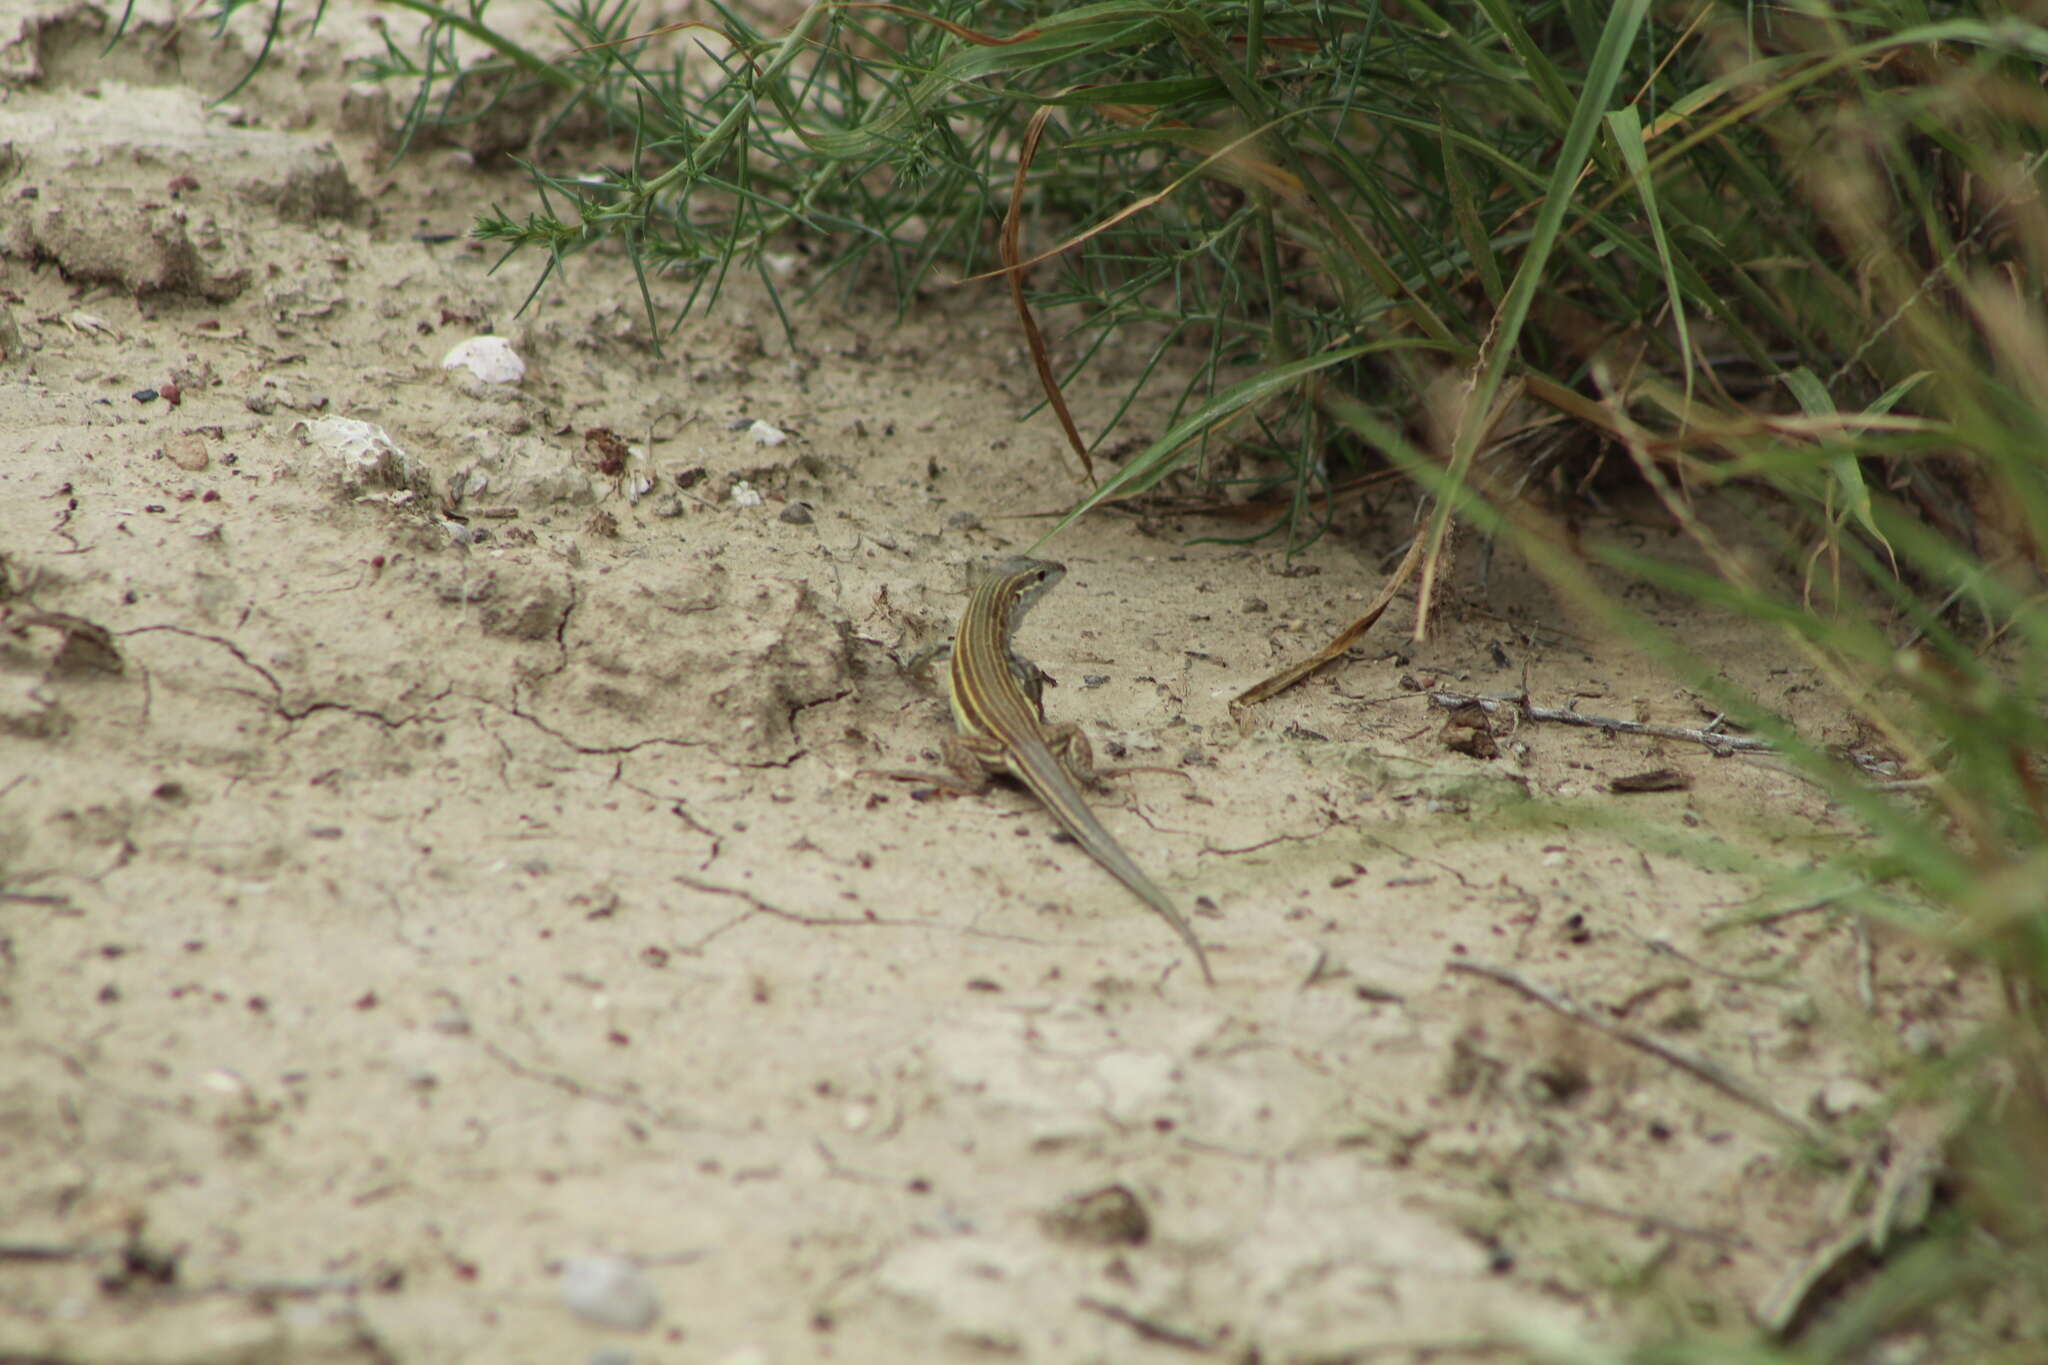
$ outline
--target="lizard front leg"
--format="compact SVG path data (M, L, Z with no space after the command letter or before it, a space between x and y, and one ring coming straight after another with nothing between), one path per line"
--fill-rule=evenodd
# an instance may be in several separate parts
M942 751L948 772L943 774L909 770L860 769L860 774L924 783L948 795L971 796L986 792L990 786L992 777L1007 770L1000 743L956 733L946 737L942 744Z

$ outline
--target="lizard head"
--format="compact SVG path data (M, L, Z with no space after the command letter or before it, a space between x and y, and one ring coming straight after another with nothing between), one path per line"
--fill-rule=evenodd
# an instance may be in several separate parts
M1025 613L1064 578L1066 570L1061 563L1014 556L981 564L971 576L973 589L978 592L993 586L1008 599L1004 615L1013 630Z
M986 562L974 576L974 586L994 579L1009 582L1012 590L1027 602L1034 601L1060 582L1066 573L1065 566L1060 563L1021 556L1013 556Z

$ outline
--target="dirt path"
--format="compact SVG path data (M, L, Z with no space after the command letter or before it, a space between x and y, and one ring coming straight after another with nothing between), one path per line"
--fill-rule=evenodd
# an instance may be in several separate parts
M1623 717L1702 725L1695 699L1573 618L1507 559L1469 555L1439 634L1418 647L1392 619L1351 662L1233 725L1227 697L1328 637L1369 597L1411 511L1399 498L1358 508L1306 554L1186 543L1229 527L1102 517L1051 547L1071 572L1026 633L1056 718L1082 721L1109 760L1179 769L1120 780L1103 820L1190 910L1220 977L1208 991L1172 935L1016 793L933 801L861 768L933 768L947 713L896 661L950 626L967 561L1024 548L1075 487L1047 422L999 297L942 292L900 328L880 296L838 296L800 316L798 349L745 288L652 354L623 262L593 254L520 312L534 269L454 239L483 206L525 204L525 181L437 147L390 166L372 101L333 74L375 36L353 8L299 36L227 114L204 104L238 69L234 53L144 24L104 59L103 11L48 4L0 46L0 344L0 1357L75 1361L1084 1360L1439 1358L1516 1354L1516 1335L1546 1325L1612 1339L1676 1325L1742 1327L1809 1252L1850 1229L1843 1172L1801 1156L1809 1138L1858 1163L1901 1148L1856 1134L1894 1055L1938 1045L1981 1007L1946 963L1815 912L1720 935L1709 928L1847 829L1801 781L1694 745L1527 724L1475 758L1426 690L1513 691ZM1812 736L1851 739L1812 673L1749 627L1690 618L1676 601L1661 610ZM1726 1074L1759 1106L1459 964L1496 968ZM450 378L443 355L484 333L505 335L530 368L512 387ZM1668 767L1690 789L1615 795L1612 779ZM347 447L333 419L375 424L391 448ZM1078 395L1099 422L1121 377Z

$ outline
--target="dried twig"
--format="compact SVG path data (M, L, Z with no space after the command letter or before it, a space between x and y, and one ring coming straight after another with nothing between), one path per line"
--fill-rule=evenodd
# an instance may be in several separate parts
M1710 936L1730 930L1762 927L1809 914L1834 910L1841 905L1840 897L1828 896L1810 902L1767 912L1729 917L1706 926L1704 933Z
M1547 1198L1591 1213L1648 1227L1677 1236L1709 1242L1718 1245L1744 1251L1755 1251L1755 1243L1740 1234L1699 1227L1635 1209L1619 1208L1552 1189L1545 1189L1540 1192Z
M1078 1306L1130 1328L1145 1340L1200 1354L1213 1353L1218 1347L1211 1340L1179 1329L1168 1327L1109 1302L1089 1296L1078 1298Z
M1691 728L1587 715L1567 709L1536 706L1524 694L1478 695L1439 690L1428 694L1432 705L1448 711L1475 705L1491 714L1510 713L1530 721L1556 723L1696 743L1723 752L1777 752L1776 746L1766 740L1729 734L1710 728Z
M1694 1076L1722 1093L1786 1126L1817 1147L1832 1153L1835 1145L1829 1135L1805 1119L1785 1109L1712 1062L1683 1053L1650 1036L1608 1022L1564 998L1557 996L1507 969L1478 962L1454 960L1447 965L1451 971L1480 976L1505 985L1565 1017L1588 1026Z

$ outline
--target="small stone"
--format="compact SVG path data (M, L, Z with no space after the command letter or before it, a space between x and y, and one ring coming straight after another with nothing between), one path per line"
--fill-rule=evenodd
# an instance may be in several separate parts
M1866 1357L1871 1365L1922 1365L1930 1359L1931 1345L1926 1337L1917 1333L1907 1332L1877 1343Z
M1906 1025L1900 1032L1900 1042L1907 1052L1916 1057L1924 1059L1940 1058L1945 1052L1939 1033L1925 1021L1915 1021Z
M1151 1227L1149 1215L1137 1195L1124 1185L1111 1185L1089 1192L1073 1196L1041 1216L1041 1225L1048 1235L1062 1241L1084 1245L1107 1246L1142 1246L1149 1238Z
M181 469L191 472L198 472L206 469L210 461L204 438L195 433L186 433L172 438L164 447L164 454Z
M1881 1093L1868 1083L1852 1077L1842 1077L1828 1083L1815 1093L1809 1109L1816 1117L1830 1121L1850 1116L1877 1105L1882 1099Z
M1780 1011L1779 1020L1786 1028L1803 1032L1811 1029L1820 1022L1821 1014L1818 1003L1813 997L1803 995L1786 1004Z
M442 361L442 369L453 371L464 371L483 383L497 385L518 384L526 375L526 365L506 338L486 335L468 339L451 348Z
M565 1260L559 1273L561 1301L570 1311L587 1322L627 1331L644 1331L656 1322L661 1310L653 1287L638 1266L623 1258L603 1256L581 1256Z
M1241 611L1245 614L1265 614L1270 610L1269 605L1263 599L1256 597L1247 597L1241 605Z
M801 501L792 501L785 506L778 516L778 520L792 525L811 525L814 521L814 514L809 504Z
M428 489L428 473L378 425L355 419L328 417L294 423L291 431L308 450L302 468L341 497L352 499L377 490L396 490L420 496Z
M747 429L751 438L756 444L773 447L785 443L788 439L787 433L765 421L755 420L750 423Z

